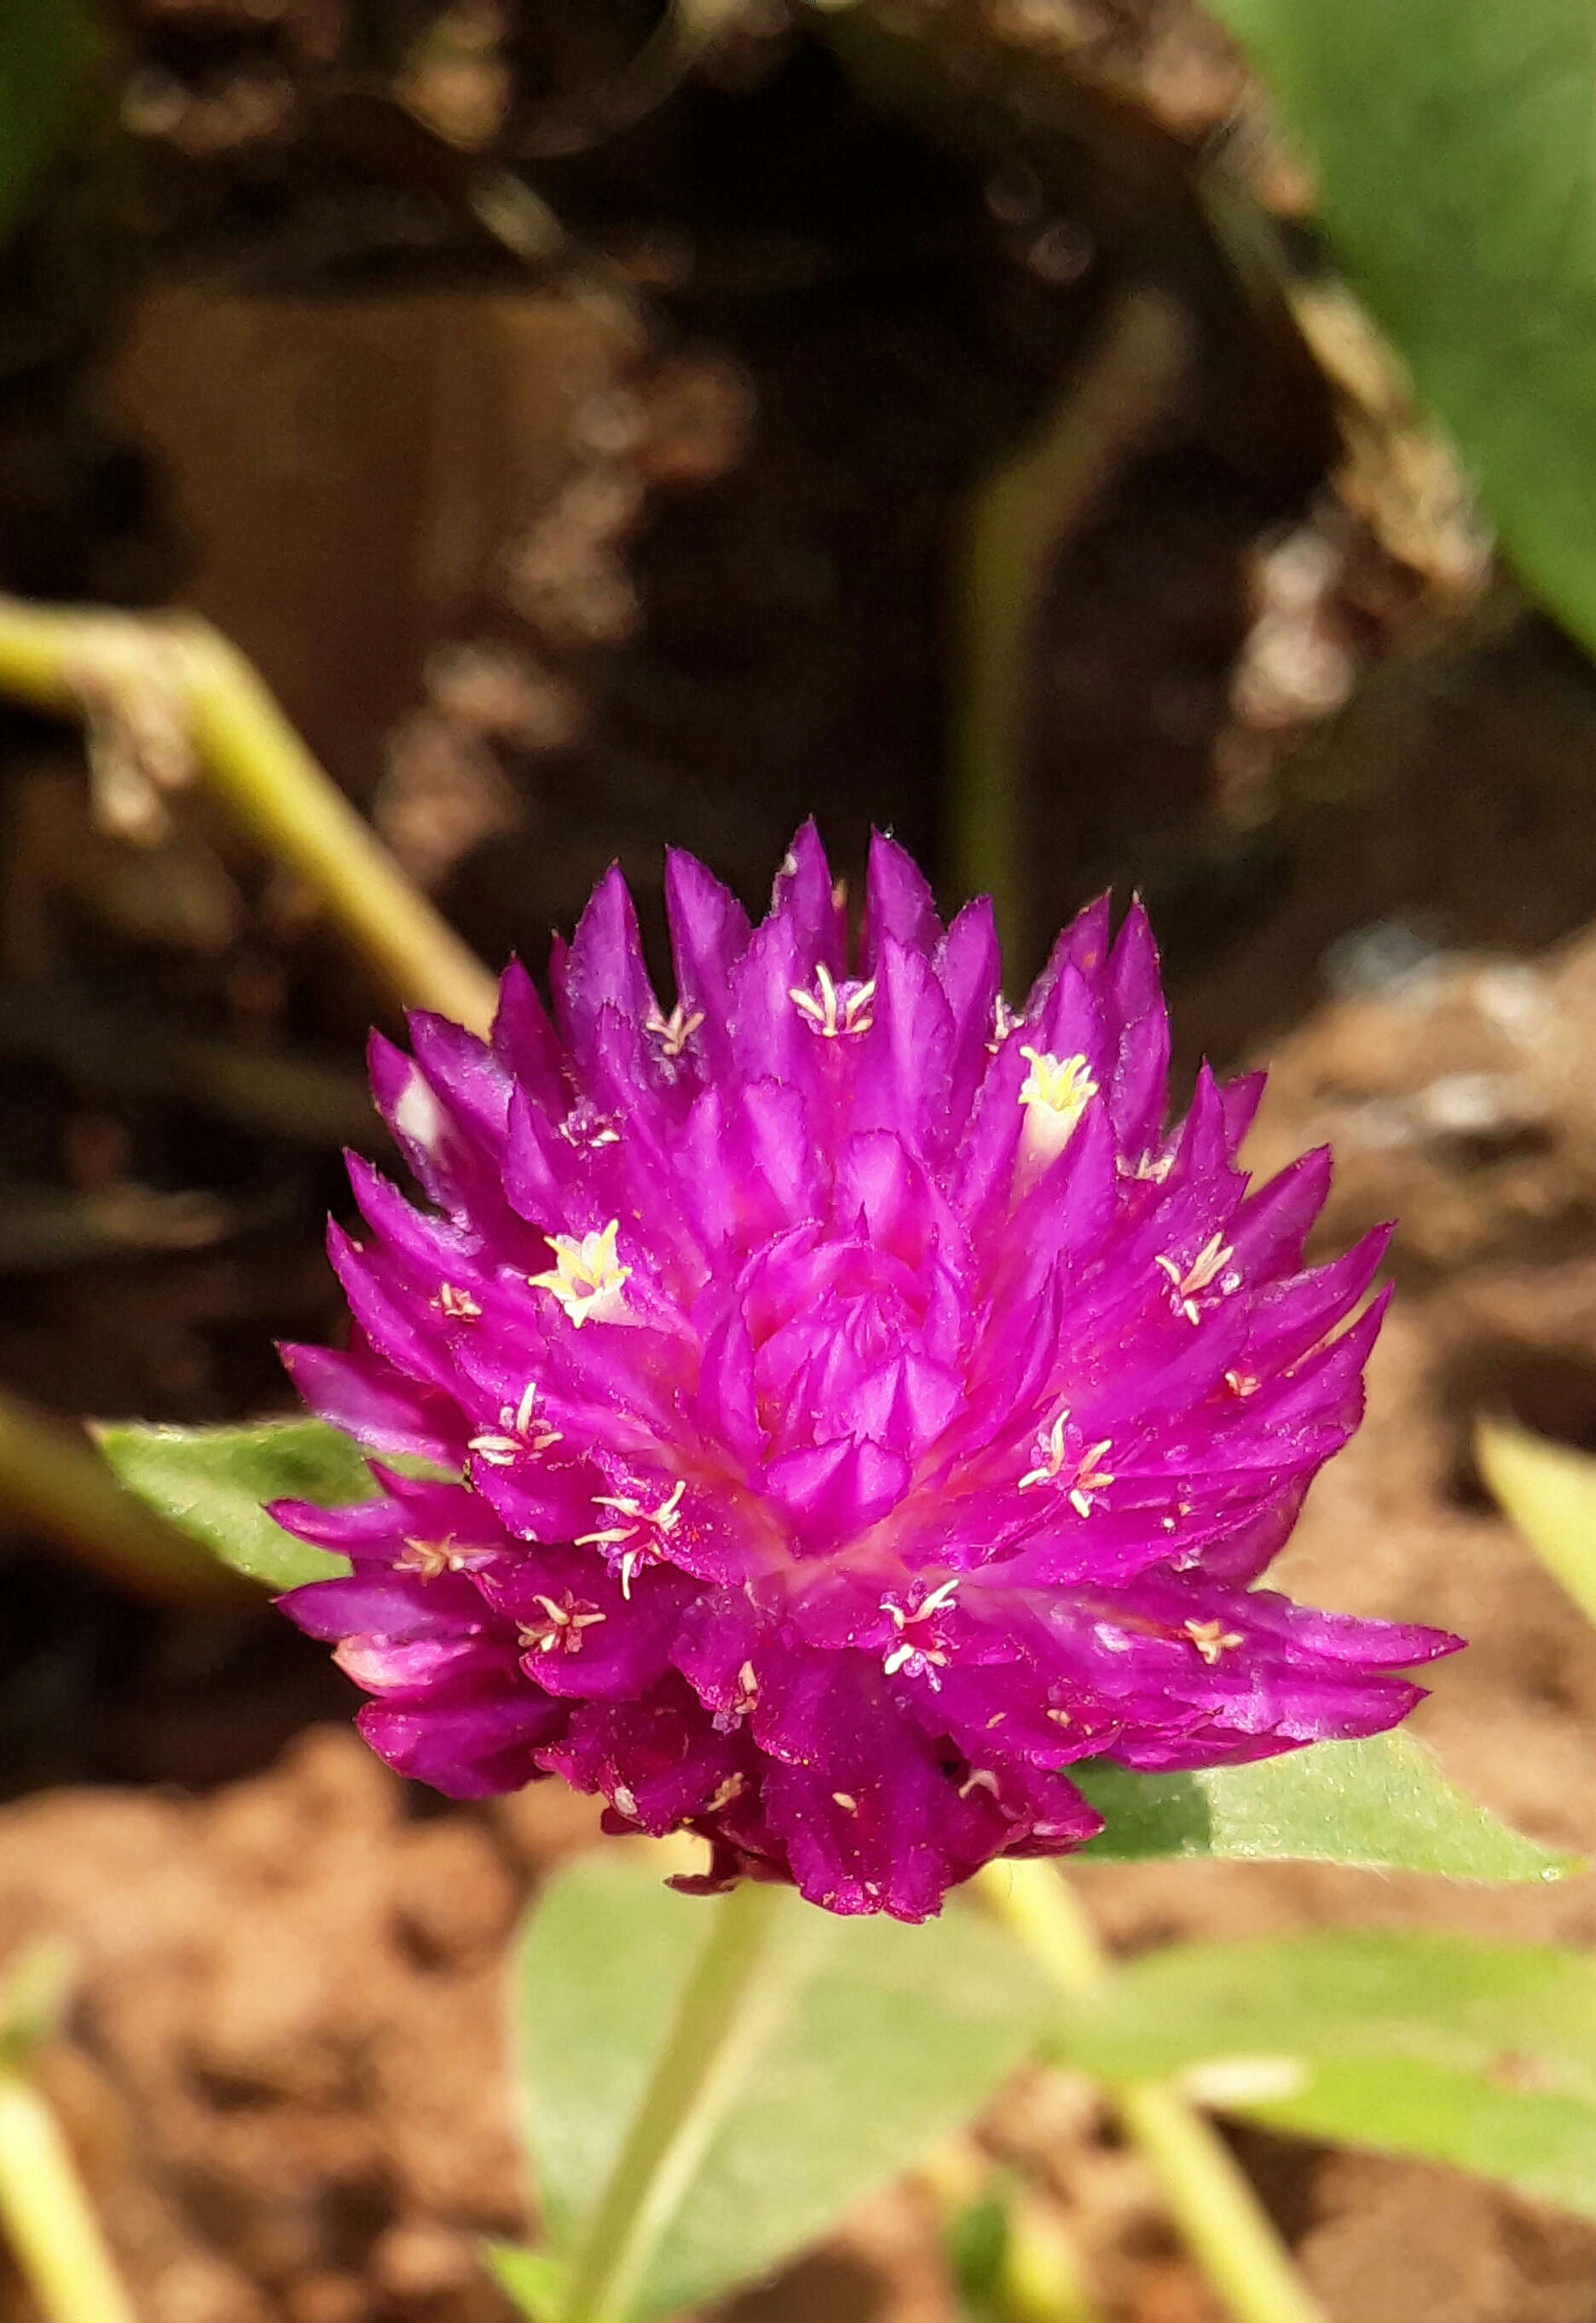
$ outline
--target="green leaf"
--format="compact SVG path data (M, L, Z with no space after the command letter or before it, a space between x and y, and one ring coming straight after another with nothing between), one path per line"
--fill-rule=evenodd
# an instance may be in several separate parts
M337 1506L370 1498L375 1489L358 1446L320 1420L299 1419L245 1426L191 1428L121 1424L98 1426L96 1438L123 1483L237 1572L278 1592L347 1571L346 1561L289 1537L267 1516L262 1502L288 1497Z
M1476 1430L1476 1451L1482 1475L1502 1507L1589 1621L1596 1622L1596 1459L1539 1437L1506 1420L1481 1420Z
M491 2275L530 2323L551 2323L557 2314L564 2289L564 2270L549 2254L490 2239L482 2245L482 2256Z
M1071 1770L1072 1777L1105 1818L1106 1830L1083 1851L1083 1859L1129 1861L1155 1858L1210 1858L1236 1860L1318 1860L1488 1881L1555 1880L1582 1867L1509 1829L1447 1783L1428 1752L1408 1733L1398 1731L1361 1740L1325 1743L1247 1766L1169 1776L1137 1775L1100 1762Z
M698 2302L767 2272L974 2113L1033 2047L1052 2010L1051 1996L1001 1933L959 1906L926 1928L832 1917L786 1894L773 1933L770 1971L743 2025L734 2070L718 2078L711 2116L699 2125L698 2162L655 2247L638 2313L659 2314ZM517 1943L515 1993L527 2135L546 2233L556 2257L576 2250L666 2043L719 1905L665 1889L653 1850L589 1855L546 1888Z
M1587 645L1596 644L1596 18L1588 0L1212 0L1215 13L1251 52L1318 166L1323 218L1341 262L1408 362L1420 393L1448 426L1517 564Z
M1109 2080L1179 2075L1188 2095L1281 2129L1435 2160L1498 2180L1528 2196L1596 2217L1596 1965L1587 1955L1552 1946L1500 1943L1437 1933L1328 1933L1280 1940L1184 1946L1150 1955L1114 1974L1078 2003L1063 2002L1059 2052L1076 2067Z
M24 210L39 171L63 132L85 62L93 49L86 11L73 0L5 0L4 38L0 41L0 241L4 240Z

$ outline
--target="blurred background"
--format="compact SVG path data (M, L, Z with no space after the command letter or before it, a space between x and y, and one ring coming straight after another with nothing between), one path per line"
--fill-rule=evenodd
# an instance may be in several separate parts
M1287 1563L1298 1594L1469 1633L1425 1718L1451 1775L1540 1838L1589 1842L1596 1646L1490 1510L1467 1448L1472 1413L1497 1406L1564 1442L1596 1446L1596 972L1591 668L1504 566L1455 460L1324 251L1315 182L1216 22L1176 0L125 0L90 21L48 0L9 0L0 32L0 590L124 609L198 608L254 660L322 762L483 957L543 959L618 857L656 946L664 844L687 845L757 904L796 823L813 813L839 869L857 875L873 822L916 852L947 905L994 887L1018 990L1061 919L1104 886L1145 895L1166 955L1180 1062L1273 1063L1255 1167L1333 1137L1341 1166L1326 1242L1398 1213L1399 1304L1375 1364L1371 1424L1319 1489ZM8 1510L0 1487L0 1950L51 1929L80 1947L84 1993L57 2088L149 2323L498 2323L470 2237L526 2225L499 2060L497 1966L517 1901L593 1820L553 1786L477 1813L406 1795L350 1738L351 1690L267 1609L178 1602L65 1556ZM387 1006L303 890L114 718L60 726L0 700L0 1382L62 1414L214 1421L289 1407L272 1344L339 1327L319 1240L346 1143L381 1150L362 1080L364 1028ZM1433 2171L1253 2135L1245 2155L1334 2315L1362 2323L1591 2323L1596 2233ZM1215 2312L1083 2088L1040 2075L987 2123L971 2169L999 2156L1073 2224L1112 2323L1203 2323ZM1202 1869L1091 1875L1104 1924L1122 1942L1413 1914L1523 1933L1596 1933L1589 1887L1482 1900L1327 1872ZM961 2311L925 2186L896 2195L739 2316L945 2323Z

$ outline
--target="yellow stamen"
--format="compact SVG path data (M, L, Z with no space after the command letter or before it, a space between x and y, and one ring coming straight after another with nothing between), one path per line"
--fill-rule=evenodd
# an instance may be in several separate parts
M1032 1068L1019 1092L1019 1102L1027 1111L1022 1136L1022 1157L1033 1173L1064 1151L1092 1098L1098 1095L1098 1085L1091 1075L1085 1054L1076 1054L1062 1060L1024 1045L1020 1052Z
M1224 1653L1244 1643L1242 1633L1226 1630L1221 1620L1212 1619L1206 1621L1188 1620L1183 1624L1184 1633L1206 1665L1211 1667L1216 1665Z
M612 1220L601 1230L590 1232L580 1237L556 1234L545 1236L555 1256L555 1268L529 1278L531 1287L547 1289L561 1303L574 1326L579 1327L586 1319L614 1320L622 1310L621 1289L633 1270L618 1260L617 1249L618 1220Z
M444 1573L466 1571L487 1552L459 1549L451 1537L441 1543L407 1537L401 1555L395 1561L394 1571L415 1574L424 1580L435 1579Z
M547 1654L561 1650L569 1657L582 1650L583 1630L604 1621L608 1616L587 1602L577 1600L568 1593L559 1603L540 1593L533 1601L544 1609L544 1618L538 1621L518 1625L518 1640L525 1652Z

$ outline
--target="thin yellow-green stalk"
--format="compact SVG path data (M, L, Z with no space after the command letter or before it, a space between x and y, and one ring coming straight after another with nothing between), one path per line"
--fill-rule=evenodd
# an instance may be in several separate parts
M1257 2196L1217 2131L1174 2089L1162 2082L1137 2080L1116 2083L1106 2092L1126 2132L1146 2160L1185 2243L1237 2323L1326 2323L1323 2311L1307 2289ZM1042 1970L1061 1990L1076 1996L1109 1974L1108 1962L1076 1893L1054 1866L1041 1860L993 1863L977 1878L984 1903L1020 1938Z
M137 2323L134 2310L103 2239L57 2118L48 2101L23 2070L0 2068L0 2227L47 2323Z
M488 971L419 891L307 748L250 663L208 625L188 616L136 617L98 609L39 606L0 596L0 692L50 712L84 716L130 702L135 729L155 702L164 728L191 753L197 775L271 856L303 879L355 950L397 999L436 1010L480 1033L491 1024L496 989Z

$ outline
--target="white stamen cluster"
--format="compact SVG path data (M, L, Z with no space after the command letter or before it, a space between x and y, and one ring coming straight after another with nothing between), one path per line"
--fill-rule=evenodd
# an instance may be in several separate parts
M543 1609L542 1617L518 1624L518 1637L523 1651L531 1654L547 1655L559 1652L570 1657L581 1651L585 1630L605 1621L607 1616L595 1606L567 1591L558 1602L540 1593L533 1602Z
M957 1575L942 1582L917 1605L906 1608L889 1596L879 1602L899 1635L897 1642L889 1648L883 1660L884 1674L889 1677L903 1672L913 1677L925 1677L934 1691L939 1685L934 1671L948 1665L949 1655L937 1640L911 1638L906 1632L929 1621L954 1602L959 1584Z
M1201 1321L1197 1295L1217 1282L1222 1293L1238 1287L1238 1277L1219 1281L1234 1254L1233 1247L1225 1244L1222 1231L1215 1233L1189 1265L1183 1269L1180 1262L1166 1254L1158 1254L1154 1262L1167 1274L1173 1287L1179 1309L1194 1327Z
M1070 1505L1082 1519L1091 1514L1092 1496L1114 1483L1114 1474L1100 1464L1112 1448L1112 1439L1102 1439L1084 1450L1075 1463L1068 1496ZM1061 1477L1069 1455L1065 1438L1069 1412L1062 1409L1037 1446L1040 1463L1019 1479L1018 1490L1023 1491L1054 1483Z
M533 1426L538 1391L535 1382L527 1384L517 1406L500 1408L500 1432L482 1433L469 1439L469 1450L492 1466L510 1467L524 1452L542 1453L563 1440L559 1430L546 1426L534 1432Z
M809 1020L821 1037L832 1039L867 1033L873 1025L871 1008L876 990L876 978L861 982L845 982L839 988L823 961L816 969L816 990L813 994L799 987L790 988L788 997Z
M686 1486L680 1479L658 1507L647 1510L639 1500L630 1496L594 1495L594 1506L612 1510L627 1520L577 1538L575 1546L594 1546L605 1551L620 1547L623 1551L618 1565L623 1597L629 1601L635 1573L646 1558L660 1555L659 1544L650 1535L670 1536L681 1522L679 1505Z
M645 1032L659 1040L663 1055L673 1060L680 1058L694 1033L704 1021L702 1010L686 1012L683 1004L678 1000L668 1017L663 1017L656 1008L645 1022Z

